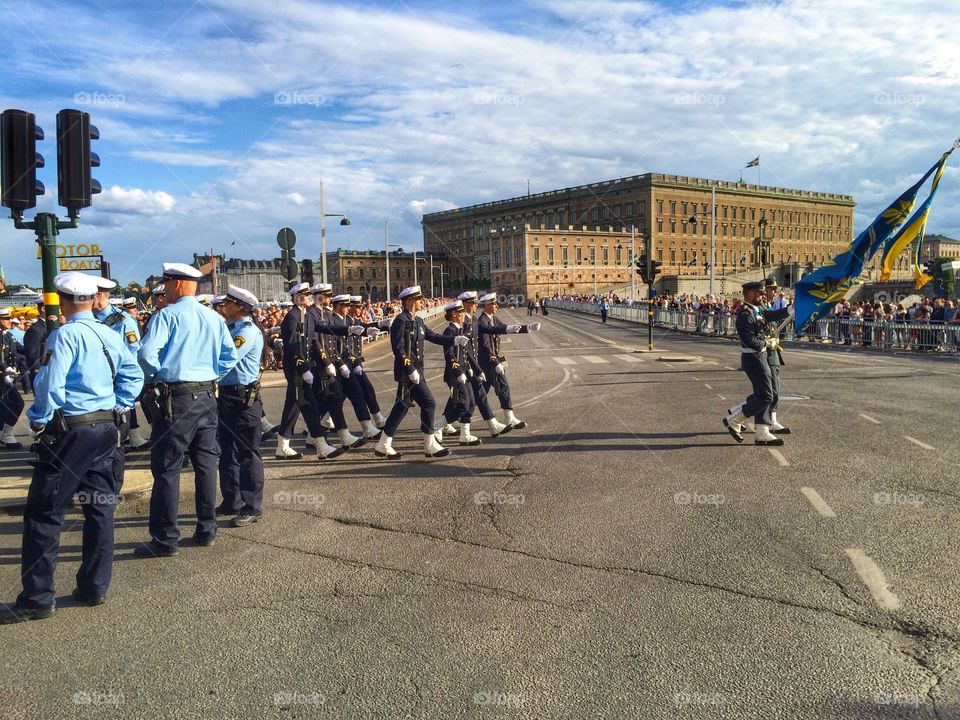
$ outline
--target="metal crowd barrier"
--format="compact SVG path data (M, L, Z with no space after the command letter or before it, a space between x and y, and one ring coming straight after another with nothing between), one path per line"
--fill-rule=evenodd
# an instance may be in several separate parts
M884 350L897 350L956 353L960 348L960 322L943 323L894 320L873 320L856 317L826 316L809 325L798 338L791 323L787 323L781 335L783 341L855 346ZM735 313L712 310L703 312L692 310L659 308L654 306L654 327L709 336L735 337ZM607 317L647 325L647 302L638 302L631 305L610 305ZM599 316L599 305L590 302L550 300L547 307Z

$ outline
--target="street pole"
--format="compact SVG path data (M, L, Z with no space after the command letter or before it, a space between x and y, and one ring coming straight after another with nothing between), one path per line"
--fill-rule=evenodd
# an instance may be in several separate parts
M433 259L432 254L429 255L430 267L430 297L433 298L434 296L434 291L435 287L434 280L433 263Z
M327 261L325 217L325 209L323 183L321 178L320 183L321 236L321 282L327 283Z
M593 254L593 264L594 296L598 295L597 276L597 258L596 247L594 247Z
M414 285L418 285L417 256L417 251L414 247L413 256L413 261Z
M655 296L654 284L656 279L651 277L650 269L652 266L652 237L648 236L645 244L648 267L647 275L649 281L647 312L648 318L648 351L653 351L653 336L652 331L654 314L652 301Z
M710 248L709 294L714 295L714 278L715 254L716 206L716 183L712 183L711 206L711 225Z
M443 264L439 265L441 275L440 288L440 297L443 298L444 296L444 275Z
M631 224L631 245L630 258L628 264L631 282L631 301L636 301L635 290L635 277L636 273L633 271L632 264L635 253L635 225Z
M384 227L385 253L386 271L386 282L385 286L386 296L386 301L390 302L392 293L391 288L390 267L389 256L388 229L388 222L385 220Z

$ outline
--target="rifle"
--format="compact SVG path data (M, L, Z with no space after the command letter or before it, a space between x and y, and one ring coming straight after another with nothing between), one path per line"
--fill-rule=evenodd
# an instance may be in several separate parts
M309 403L304 394L304 384L302 374L299 369L299 366L306 363L305 350L305 337L304 332L305 310L303 307L298 307L300 315L297 325L297 335L298 341L296 363L298 367L295 370L296 374L294 379L296 392L296 402L298 406L303 406Z
M413 350L413 327L416 320L415 318L411 321L405 321L404 335L405 349L405 355L412 364ZM408 378L401 385L401 400L406 408L412 407L413 403L410 391L411 384ZM426 378L422 376L421 381L425 382Z

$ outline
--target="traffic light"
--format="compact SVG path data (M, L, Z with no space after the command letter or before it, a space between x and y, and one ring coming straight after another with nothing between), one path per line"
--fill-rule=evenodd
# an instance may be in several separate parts
M35 115L26 111L11 109L3 111L0 117L0 164L2 164L2 176L0 176L0 204L13 210L15 214L21 217L23 211L36 206L36 196L46 193L43 184L36 179L36 169L44 167L44 158L36 152L36 141L44 139L43 129L36 126Z
M100 183L91 177L91 167L100 167L100 159L90 148L91 140L100 139L98 128L90 124L89 114L78 110L65 109L57 113L58 195L58 203L67 209L71 218L77 217L81 208L90 207L93 194L102 192Z
M302 281L312 285L314 284L313 265L313 261L310 259L303 259L301 266L301 271Z
M109 262L101 261L100 264L101 277L105 279L110 279L110 266Z
M649 282L654 282L659 274L663 271L661 269L663 264L662 261L652 260L650 264Z
M646 274L647 264L647 256L641 256L634 261L636 274L640 275L642 280L646 283L648 282Z

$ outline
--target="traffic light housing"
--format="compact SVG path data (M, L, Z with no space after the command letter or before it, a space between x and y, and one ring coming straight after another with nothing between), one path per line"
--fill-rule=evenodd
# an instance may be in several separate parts
M647 281L646 273L647 265L647 256L641 256L634 261L635 269L636 272L646 284Z
M58 203L67 209L69 217L74 218L78 216L80 209L91 206L92 194L101 193L101 184L91 177L91 167L100 167L100 160L96 153L91 152L91 141L100 138L98 129L90 123L89 113L70 109L58 111L57 118L58 194Z
M110 266L109 262L101 261L100 264L101 277L105 279L110 279Z
M301 264L301 273L302 281L312 285L314 284L313 263L312 259L304 259Z
M36 141L44 139L44 132L36 123L35 114L20 110L10 109L2 112L0 116L0 163L2 167L0 174L0 204L12 210L15 215L21 217L24 210L36 207L36 197L45 193L44 185L36 179L36 169L44 167L44 158L36 152Z
M663 264L662 261L652 260L650 263L649 282L651 283L655 281L657 277L662 271L661 269Z

